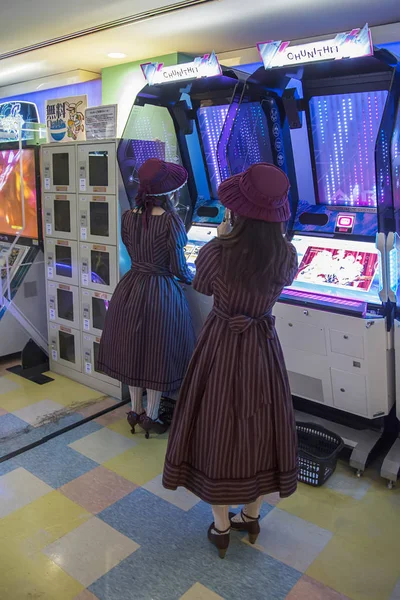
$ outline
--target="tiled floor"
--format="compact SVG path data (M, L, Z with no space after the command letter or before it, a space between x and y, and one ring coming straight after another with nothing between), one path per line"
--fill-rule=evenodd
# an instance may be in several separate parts
M10 373L6 369L10 364L0 362L0 458L24 447L85 418L112 406L117 402L113 399L104 397L101 393L74 382L61 376L48 373L55 380L44 385L39 385ZM119 453L118 447L112 456Z
M242 535L234 534L226 559L222 562L206 538L206 530L211 520L210 508L186 490L170 492L163 489L161 482L162 465L167 442L167 436L145 438L142 433L132 436L122 407L0 465L0 599L6 600L202 600L400 600L400 490L389 491L373 472L360 480L342 463L326 486L317 490L301 485L293 497L280 501L276 494L266 498L262 510L262 532L253 548ZM50 401L57 402L66 396L55 389Z

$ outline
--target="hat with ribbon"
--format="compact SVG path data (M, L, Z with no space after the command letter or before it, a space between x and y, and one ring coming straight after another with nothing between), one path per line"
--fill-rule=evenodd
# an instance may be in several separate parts
M288 197L290 186L288 178L284 172L273 164L265 163L255 163L242 173L231 177L219 185L218 196L222 204L236 215L248 218L270 222L286 222L290 217L290 207Z

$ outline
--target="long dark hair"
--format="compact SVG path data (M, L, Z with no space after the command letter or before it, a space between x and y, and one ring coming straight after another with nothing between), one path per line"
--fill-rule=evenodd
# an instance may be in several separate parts
M272 284L278 287L284 285L288 265L291 258L291 254L288 242L283 235L282 223L272 223L259 220L237 217L234 221L232 230L228 235L222 236L217 240L223 247L223 257L222 261L225 281L229 285L243 287L249 291L262 293Z

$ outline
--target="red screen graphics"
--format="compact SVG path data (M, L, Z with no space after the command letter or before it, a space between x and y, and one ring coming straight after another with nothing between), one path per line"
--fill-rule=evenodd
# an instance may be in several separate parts
M20 150L0 150L0 233L8 235L16 235L20 233L22 237L38 239L37 205L36 190L35 157L33 150L29 149L22 150L22 173L25 216L25 228L23 221L23 214L21 198L21 185Z
M301 262L296 278L298 282L312 283L320 285L327 285L347 289L349 288L367 292L370 288L378 267L378 254L374 252L362 252L350 250L326 248L315 246L309 246L306 251Z

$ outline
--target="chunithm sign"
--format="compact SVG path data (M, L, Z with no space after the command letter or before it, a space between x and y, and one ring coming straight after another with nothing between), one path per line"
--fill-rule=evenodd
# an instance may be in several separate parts
M147 63L141 65L142 71L146 80L149 85L153 85L200 78L207 77L217 76L221 74L221 68L216 54L214 52L207 54L202 57L195 58L191 63L184 63L172 66L164 66L163 63Z
M361 29L354 29L347 33L342 33L331 39L312 43L290 46L290 41L270 41L256 44L265 68L266 69L312 62L369 56L373 54L373 47L371 33L367 24Z

